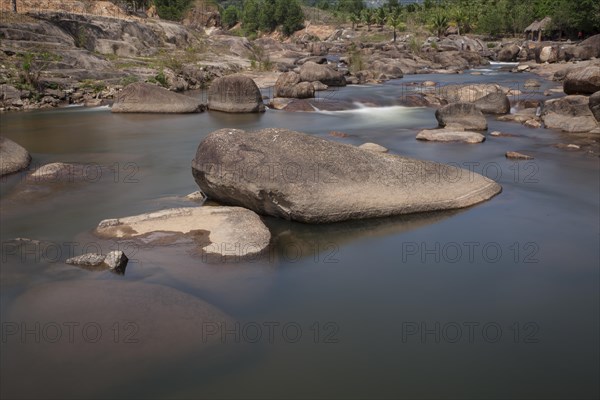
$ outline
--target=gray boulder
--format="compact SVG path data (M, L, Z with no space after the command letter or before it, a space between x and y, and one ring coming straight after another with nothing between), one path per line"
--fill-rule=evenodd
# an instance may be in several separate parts
M519 46L513 43L502 47L498 53L497 55L497 59L498 61L507 62L511 62L516 61L518 55L520 51L520 50Z
M31 161L31 157L27 150L10 139L0 136L0 176L2 176L23 170L28 167Z
M487 114L491 114L502 115L510 113L510 102L507 96L504 93L498 92L496 93L491 93L477 100L473 103L482 113Z
M575 133L578 132L588 132L598 128L598 122L590 109L588 96L572 95L556 99L552 99L545 102L544 111L542 115L542 120L547 128L559 129L565 132Z
M589 97L589 107L597 121L600 121L600 91L598 91Z
M274 92L275 97L284 98L310 98L314 97L315 88L312 83L306 82L300 82L300 75L294 72L288 72L280 75L277 80L275 85Z
M221 203L246 207L259 213L309 223L323 223L466 207L487 200L502 190L498 184L480 175L451 166L365 150L346 144L328 141L311 135L282 129L265 129L253 132L233 129L221 129L208 135L200 144L192 164L192 171L197 184L208 197Z
M213 110L235 113L247 113L264 112L265 108L259 88L253 80L249 77L242 75L235 74L219 78L214 81L210 87L208 93L208 109Z
M600 90L600 64L596 64L594 65L589 65L582 67L570 69L566 75L563 84L563 89L566 94L592 94Z
M322 83L329 86L346 86L346 81L344 75L326 65L317 64L311 61L308 61L301 66L300 71L300 80L306 82L320 81Z
M119 92L112 107L112 113L191 113L202 112L204 108L200 101L191 97L175 93L161 87L146 83L141 82L137 82L129 85Z
M435 115L440 127L445 127L448 125L457 125L463 127L464 129L483 130L487 130L487 121L482 113L474 104L468 103L451 103L437 110L436 111Z

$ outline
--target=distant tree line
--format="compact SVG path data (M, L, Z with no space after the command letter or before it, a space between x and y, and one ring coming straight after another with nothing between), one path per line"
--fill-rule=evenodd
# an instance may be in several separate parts
M600 32L600 1L596 0L429 0L411 3L401 0L388 0L379 8L368 7L364 0L303 0L305 4L336 13L345 15L347 21L353 24L362 23L368 27L386 20L390 26L405 26L409 23L428 26L434 34L443 34L449 26L453 26L461 33L477 33L495 35L511 34L513 35L522 34L525 28L535 20L540 20L547 16L553 18L551 29L574 37L581 31L590 34Z

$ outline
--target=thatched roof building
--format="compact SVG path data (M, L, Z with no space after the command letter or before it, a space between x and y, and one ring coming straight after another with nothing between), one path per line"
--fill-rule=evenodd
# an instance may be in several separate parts
M549 30L552 22L551 17L547 16L540 21L535 21L527 27L526 27L524 31L528 39L530 34L533 40L537 36L540 41L543 33L542 32Z

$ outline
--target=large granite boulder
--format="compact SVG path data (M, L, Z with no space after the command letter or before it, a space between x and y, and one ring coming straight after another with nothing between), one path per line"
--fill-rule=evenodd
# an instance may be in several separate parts
M508 114L511 108L509 98L503 93L500 92L496 93L491 93L477 100L473 103L482 113L487 114L492 114L501 115Z
M502 87L497 84L460 84L456 85L448 85L440 87L439 92L440 96L448 102L452 103L456 102L471 103L491 94L502 94L503 92Z
M597 121L600 121L600 90L589 97L589 107Z
M436 111L435 115L440 127L446 127L447 125L460 126L465 129L482 130L487 130L487 121L482 113L474 104L468 103L451 103L437 110Z
M136 82L125 87L122 91L118 93L112 108L112 113L194 113L204 111L204 105L197 99L172 92L164 88L151 84L140 82Z
M31 161L31 157L27 150L10 139L0 136L0 176L2 176L23 170L28 167Z
M200 144L192 164L192 171L197 184L209 198L225 204L242 206L263 214L309 223L320 223L467 207L485 201L501 191L498 184L480 175L452 166L364 150L350 145L330 141L302 133L281 129L265 129L253 132L233 129L221 129L208 135Z
M286 72L279 76L276 82L274 90L274 96L281 98L310 98L314 97L315 88L313 84L308 82L300 82L300 75L294 72Z
M556 99L552 99L545 102L544 109L542 116L542 120L547 128L561 129L563 131L572 133L581 132L588 132L598 127L598 122L590 109L588 97L579 95L572 95Z
M236 74L217 78L211 85L208 92L208 109L213 110L235 113L247 113L264 112L265 108L259 88L253 80L249 77Z
M270 240L270 233L258 215L251 211L240 207L223 207L203 206L201 207L188 207L169 209L128 217L101 221L95 231L98 236L106 238L131 239L136 240L146 245L161 245L197 243L204 254L227 256L229 252L234 252L236 257L244 257L259 254L268 247Z
M503 62L511 62L516 61L520 51L520 47L513 43L506 45L501 48L497 55L497 60Z
M333 69L326 65L317 64L311 61L310 61L303 64L300 69L300 80L304 82L310 82L319 81L324 84L330 86L346 86L346 80L343 74Z
M600 90L600 63L577 68L570 69L566 75L563 84L563 89L566 94L592 94Z

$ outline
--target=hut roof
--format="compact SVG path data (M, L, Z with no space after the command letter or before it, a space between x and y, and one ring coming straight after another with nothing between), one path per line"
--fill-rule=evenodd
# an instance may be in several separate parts
M537 31L544 30L551 24L551 17L547 16L540 21L535 20L532 24L531 24L523 31L527 32L533 32Z

